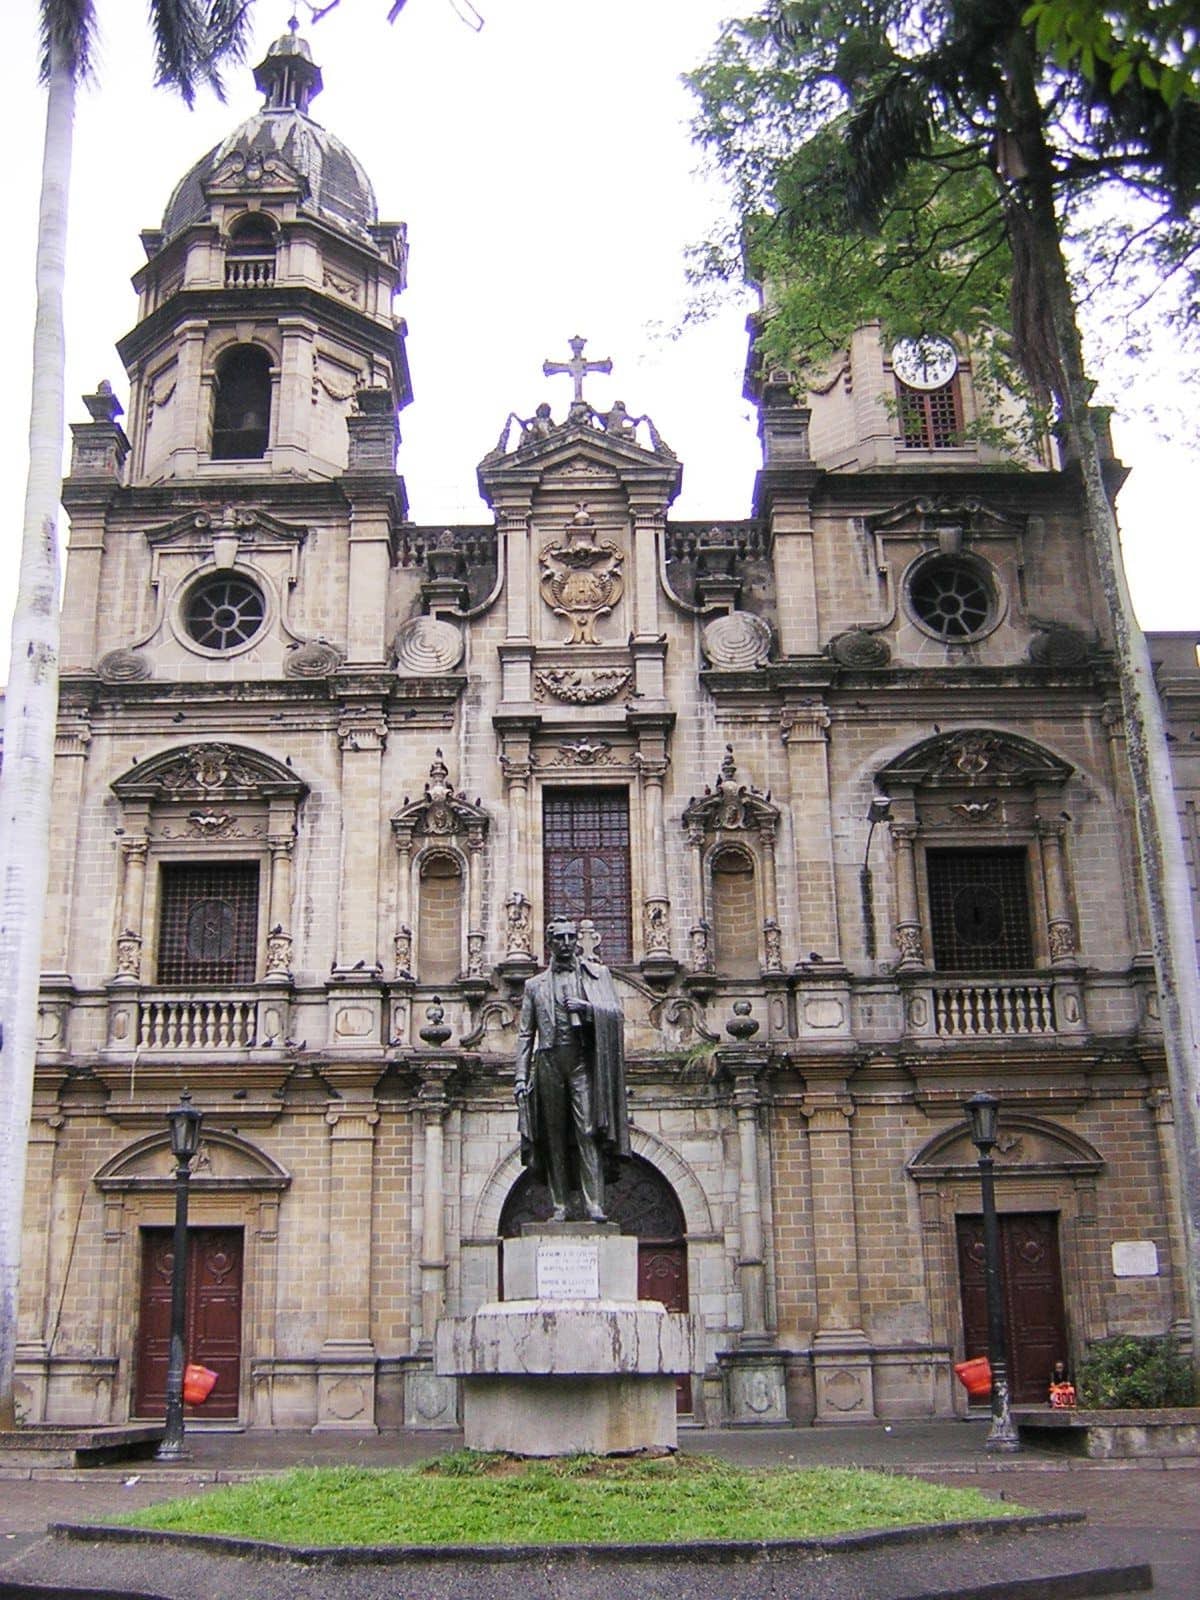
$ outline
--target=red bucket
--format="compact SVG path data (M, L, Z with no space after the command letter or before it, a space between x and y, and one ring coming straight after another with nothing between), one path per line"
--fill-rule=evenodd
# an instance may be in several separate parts
M185 1367L183 1378L183 1400L190 1405L199 1405L207 1400L218 1379L216 1372L201 1365L188 1363Z
M990 1395L992 1380L991 1368L987 1356L982 1356L954 1364L953 1371L966 1388L969 1396L973 1399L984 1398Z

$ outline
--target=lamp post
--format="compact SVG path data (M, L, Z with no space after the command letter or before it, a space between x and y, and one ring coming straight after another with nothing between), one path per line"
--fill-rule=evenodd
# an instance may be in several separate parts
M873 960L876 954L876 942L874 918L873 885L869 862L871 846L876 825L891 818L891 801L887 796L872 796L867 813L868 831L863 861L860 871L860 890L866 955Z
M197 1152L203 1114L192 1106L190 1092L185 1089L176 1108L167 1114L172 1155L175 1159L175 1216L173 1241L170 1343L166 1390L165 1435L155 1455L158 1460L175 1461L188 1458L189 1453L184 1447L183 1384L185 1357L184 1349L187 1283L187 1219L191 1164Z
M1007 1335L1005 1311L1001 1289L999 1236L995 1202L993 1149L997 1141L999 1100L985 1092L979 1092L966 1102L965 1109L970 1121L972 1141L978 1152L983 1217L988 1356L991 1373L991 1401L992 1423L986 1442L986 1449L1010 1452L1021 1450L1019 1435L1011 1415L1007 1363Z

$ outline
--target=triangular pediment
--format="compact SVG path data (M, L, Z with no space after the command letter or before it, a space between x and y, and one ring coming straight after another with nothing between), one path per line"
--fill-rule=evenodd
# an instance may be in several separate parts
M910 498L866 519L868 528L875 533L912 533L922 537L932 538L951 530L966 536L1006 535L1012 537L1024 534L1025 519L1015 519L1006 512L977 496L947 495L925 495Z
M215 799L257 801L280 797L302 798L308 788L290 768L259 752L226 743L214 742L177 747L153 756L113 782L112 788L122 801L143 800L153 804L202 802Z
M482 459L477 469L481 490L490 501L496 488L516 484L530 485L557 484L617 485L632 482L657 484L665 503L672 501L680 489L682 470L678 459L655 432L648 434L644 445L636 434L623 435L608 432L591 421L568 421L537 437L520 432L520 420L511 417L497 447Z

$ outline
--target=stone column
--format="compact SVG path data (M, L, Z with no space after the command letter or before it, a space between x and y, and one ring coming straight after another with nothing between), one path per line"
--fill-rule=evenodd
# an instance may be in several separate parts
M799 1109L807 1120L818 1324L813 1346L817 1421L866 1421L874 1416L873 1381L869 1347L862 1326L851 1131L854 1103L842 1084L814 1085L810 1074L808 1096Z
M762 889L764 914L763 933L763 965L766 972L782 972L782 938L778 915L777 869L776 856L776 832L774 824L764 821L759 828L763 867Z
M670 901L664 813L664 781L668 763L663 740L654 740L655 749L638 751L633 758L642 778L644 880L646 892L643 904L643 969L657 969L668 977L677 969L671 954Z
M290 933L292 896L292 866L296 827L290 817L272 817L269 824L268 845L271 855L271 865L265 981L286 985L291 979L292 937Z
M318 1361L317 1431L375 1430L375 1386L376 1362L371 1319L371 1249L373 1210L373 1144L379 1113L373 1100L346 1099L329 1103L325 1118L329 1129L329 1250L325 1300L326 1336Z
M392 554L392 518L396 511L386 495L365 489L351 501L347 594L346 633L348 666L381 666L387 654L387 600Z
M1180 1337L1186 1337L1190 1330L1187 1284L1187 1258L1186 1231L1178 1164L1178 1145L1175 1132L1173 1108L1169 1089L1151 1090L1147 1097L1147 1104L1153 1116L1165 1202L1165 1217L1171 1254L1171 1296L1172 1330Z
M393 938L394 974L397 979L412 979L413 940L412 919L412 866L413 828L393 823L393 828L398 860L396 890L396 923Z
M116 972L113 982L125 984L140 984L145 886L149 838L142 833L126 835L120 843L123 866L120 930L118 935Z
M48 1115L35 1109L28 1130L26 1169L26 1193L21 1254L16 1359L18 1375L16 1400L24 1423L46 1421L51 1347L55 1316L55 1291L62 1292L62 1250L70 1240L74 1219L64 1198L62 1182L54 1183L55 1153L64 1118L58 1113ZM60 1269L52 1273L52 1263Z
M896 912L895 937L899 953L897 970L923 970L926 966L918 899L915 860L915 843L919 830L915 823L893 821L889 826L893 843L896 879Z
M789 799L796 861L796 874L801 896L798 908L798 936L803 950L815 949L826 962L840 962L840 936L832 846L833 830L827 752L830 715L822 704L784 707L780 727L787 754Z
M742 1311L742 1327L735 1350L718 1353L728 1420L737 1424L767 1424L787 1421L785 1363L768 1329L766 1266L762 1196L760 1122L763 1099L761 1084L767 1065L767 1053L744 1045L720 1052L721 1069L733 1079L731 1101L736 1119L738 1140L738 1223L740 1244L737 1269Z
M1064 822L1049 820L1039 816L1036 820L1036 830L1039 841L1046 908L1049 955L1054 966L1073 966L1077 965L1076 932L1070 913L1063 855Z
M44 979L51 975L65 981L70 969L70 933L78 848L78 819L81 813L85 763L92 735L90 717L85 706L71 704L72 691L61 691L54 748L55 756L51 819L51 847L56 865L47 888L41 969Z
M468 829L467 840L468 863L467 904L467 968L465 976L469 979L482 979L484 975L483 959L485 943L485 933L483 925L483 874L482 855L484 844L484 833L482 827L473 826Z
M532 970L536 965L530 891L531 869L529 854L531 840L530 817L530 785L532 766L530 746L532 727L523 725L503 731L504 748L500 760L508 791L508 872L509 890L505 902L506 916L503 967L517 971Z
M704 866L704 832L699 823L689 823L687 831L687 843L691 858L691 871L693 883L693 900L696 911L696 919L690 930L688 967L693 972L711 972L713 968L713 952L710 937L710 926Z
M437 1323L445 1309L447 1263L445 1240L444 1156L444 1125L448 1110L446 1082L454 1068L450 1062L422 1062L418 1106L424 1129L424 1157L422 1195L421 1288L421 1333L418 1348L418 1354L431 1355Z

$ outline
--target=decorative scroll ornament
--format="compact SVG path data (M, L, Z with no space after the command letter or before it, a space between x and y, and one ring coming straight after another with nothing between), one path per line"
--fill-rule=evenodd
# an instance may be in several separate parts
M392 827L398 834L446 837L462 833L474 834L481 839L489 824L489 817L478 801L471 803L464 792L453 789L441 749L437 749L422 796L411 803L406 796L403 806L392 817Z
M535 672L535 694L540 700L547 694L558 700L575 704L590 704L609 700L621 693L631 682L633 672L629 669L578 668L574 669L542 669Z
M852 668L869 668L887 666L892 656L889 646L878 634L862 629L851 629L833 638L828 647L830 654L838 664Z
M118 683L144 681L152 675L149 661L143 656L130 649L119 648L105 654L97 663L97 672L103 682Z
M431 676L452 671L461 661L464 651L464 642L460 630L450 623L437 618L418 617L403 625L397 632L394 643L397 670L419 676Z
M732 670L745 670L764 664L769 657L772 641L771 629L767 621L752 613L736 611L715 618L706 625L702 633L701 644L705 656L712 666Z
M615 759L610 742L602 740L593 742L585 737L576 741L559 745L558 753L550 765L556 766L569 765L596 766L614 764Z
M1028 659L1038 665L1049 667L1071 668L1085 665L1089 655L1088 641L1075 630L1060 624L1049 624L1032 639L1028 648Z
M284 663L285 676L302 679L317 679L329 676L338 669L344 659L343 653L335 646L320 637L303 641L290 647Z
M544 546L540 555L540 592L549 609L570 621L572 631L564 644L599 644L594 631L598 619L611 613L623 594L624 580L620 569L625 557L618 546L610 541L597 541L594 523L583 504L567 526L562 540Z
M779 808L773 804L769 791L764 793L751 784L736 783L737 771L731 746L726 746L726 752L714 787L706 786L702 797L691 799L682 819L690 834L698 838L722 830L752 830L773 837L780 816Z

